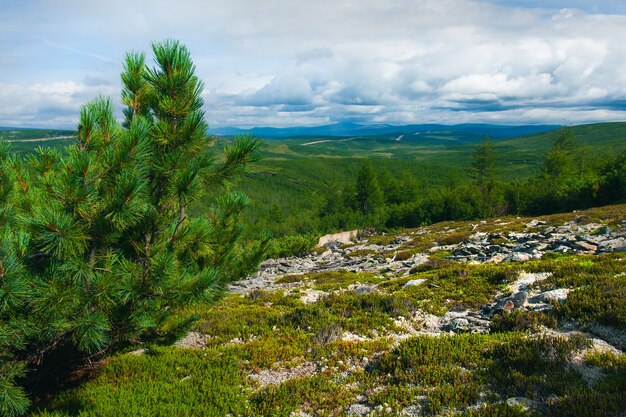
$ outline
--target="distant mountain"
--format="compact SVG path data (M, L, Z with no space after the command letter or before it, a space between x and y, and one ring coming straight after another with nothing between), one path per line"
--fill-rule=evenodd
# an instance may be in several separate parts
M244 129L230 127L211 129L211 132L219 136L229 136L246 133L250 133L262 138L270 139L300 136L367 136L396 134L411 135L418 135L423 133L444 132L463 132L479 136L490 134L493 139L500 139L535 134L557 129L559 125L522 125L514 126L483 124L463 124L453 125L431 124L420 124L396 126L387 124L365 125L348 122L345 122L313 127L289 127L285 128L259 127Z

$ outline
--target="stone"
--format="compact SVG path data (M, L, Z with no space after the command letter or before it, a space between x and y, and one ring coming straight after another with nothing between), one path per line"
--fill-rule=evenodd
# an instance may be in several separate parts
M506 401L507 405L514 407L521 406L524 410L528 410L537 407L537 403L534 401L524 397L511 397L513 398L508 398Z
M615 239L605 240L598 245L598 250L602 252L626 252L626 239L622 238L617 238Z
M449 325L449 329L456 332L461 331L467 331L469 327L469 321L465 318L460 317L452 320Z
M530 254L523 252L514 252L505 258L504 261L517 262L523 262L532 259L532 257Z
M547 223L548 222L535 219L530 222L526 224L526 227L535 227L543 225L547 225Z
M550 290L532 297L529 301L533 303L539 303L549 301L559 301L561 302L566 300L569 292L572 290L565 288L559 288L561 289Z
M407 287L416 286L423 284L426 280L427 279L414 279L416 280L411 280L407 282L403 285L403 288Z
M403 416L414 417L421 416L422 406L418 405L412 405L403 409L402 408L401 415Z
M494 306L493 310L496 312L502 311L509 312L516 309L522 308L525 304L528 298L528 293L525 291L521 291L501 300Z
M597 250L597 246L593 244L583 241L579 241L574 244L574 248L579 249L585 251L595 252Z
M348 287L349 290L354 292L360 295L364 294L368 294L376 291L376 287L374 286L365 285L361 284L353 284Z
M347 414L351 416L364 416L368 414L372 411L372 408L365 404L357 403L350 405L347 411Z

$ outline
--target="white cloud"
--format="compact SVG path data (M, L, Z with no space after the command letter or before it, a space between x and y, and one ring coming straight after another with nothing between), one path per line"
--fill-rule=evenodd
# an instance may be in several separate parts
M179 38L190 47L199 75L205 82L206 111L211 125L320 124L335 120L397 123L490 121L524 123L548 122L553 123L626 119L626 42L626 15L596 13L594 6L564 9L562 0L554 10L546 6L550 2L501 0L495 3L467 0L398 0L391 2L376 0L345 1L327 0L305 1L271 0L260 2L233 0L228 2L192 0L174 3L168 0L100 1L42 0L0 19L0 36L26 46L19 51L12 43L0 41L0 52L10 63L22 60L21 69L28 67L28 53L40 60L44 57L49 65L29 75L29 83L22 81L23 74L4 65L0 81L0 124L22 120L58 123L54 108L69 119L82 101L99 92L118 93L106 81L116 80L121 66L104 65L100 58L120 59L126 49L147 50L149 41L170 37ZM623 10L617 1L601 11ZM48 45L34 45L32 39L48 39ZM537 7L519 7L523 2Z

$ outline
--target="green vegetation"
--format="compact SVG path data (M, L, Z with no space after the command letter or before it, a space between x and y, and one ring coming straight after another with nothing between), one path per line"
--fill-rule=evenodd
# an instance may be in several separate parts
M162 327L176 308L214 300L225 283L242 277L254 268L264 252L263 244L245 248L239 239L242 229L239 214L248 201L245 195L224 191L224 184L243 171L246 165L258 158L258 141L245 137L226 148L222 162L215 161L202 110L202 84L196 76L187 48L174 41L153 44L156 68L146 67L144 54L128 53L122 78L126 118L122 127L114 118L111 100L99 98L82 108L77 141L63 152L41 146L25 160L11 154L4 143L0 149L0 371L0 415L21 415L28 409L29 399L24 388L42 395L55 390L76 366L130 346L165 337ZM212 205L206 216L189 217L189 207L202 197ZM182 326L190 321L179 315L178 322Z
M112 409L121 414L158 415L184 409L190 415L290 416L292 412L301 411L321 416L346 415L350 404L361 402L378 411L376 415L399 416L406 407L419 407L420 415L501 416L619 416L626 406L624 396L626 363L623 355L596 352L585 355L585 365L599 369L599 378L592 386L568 363L591 345L585 338L534 334L545 325L554 326L559 319L570 321L569 310L539 313L521 312L500 316L490 334L463 334L434 337L418 335L394 344L394 336L405 332L394 320L410 317L417 307L441 314L458 305L478 308L517 276L520 269L528 271L555 271L551 277L535 284L549 290L556 282L576 286L626 272L623 254L595 256L570 256L530 262L519 265L464 265L436 260L408 277L383 276L339 271L281 277L280 283L300 282L329 294L308 305L300 300L306 288L274 291L254 291L245 296L232 294L211 306L198 305L183 311L200 317L194 329L205 336L202 349L162 348L149 346L144 355L118 355L99 369L91 381L57 395L38 415L107 415ZM263 385L254 377L267 372L287 376L292 370L295 374L276 384ZM503 401L512 397L524 397L543 405L526 410ZM346 288L355 283L377 285L378 292L359 294ZM428 280L419 286L403 287L406 280L420 278ZM359 338L345 339L345 331ZM623 296L618 305L624 310Z
M461 243L477 232L501 233L491 243L506 244L508 232L525 230L531 214L551 224L574 219L602 224L598 231L623 227L626 215L623 204L574 213L564 212L626 201L626 154L623 143L626 124L589 125L521 138L493 141L487 136L479 142L441 131L399 141L386 136L335 139L297 138L261 143L252 138L209 138L202 111L201 86L186 48L172 41L153 45L156 67L147 68L143 54L128 54L122 78L125 122L116 122L110 100L98 99L82 108L78 131L1 130L0 145L0 415L176 415L290 416L299 411L321 415L345 415L351 403L367 404L378 415L400 415L408 406L423 415L504 416L620 415L625 409L626 359L610 351L589 353L583 363L597 372L591 384L569 363L591 345L584 337L539 335L546 327L606 325L619 331L626 330L626 267L624 255L578 256L554 254L538 261L512 264L466 265L446 258L451 254L441 249L405 276L337 271L285 276L276 280L290 289L223 296L224 286L254 270L263 257L301 256L314 251L319 233L356 228L375 228L388 233L368 238L371 245L397 243L394 228L431 225L393 251L356 250L345 257L372 255L404 261L435 246ZM533 289L569 288L567 300L550 302L551 309L541 312L519 310L494 316L490 334L416 335L431 313L440 317L453 310L480 309L508 290L521 271L552 273ZM165 347L192 328L190 348ZM527 410L504 401L511 397L526 397L537 405ZM239 186L253 198L232 191L238 176L249 179ZM246 167L265 155L252 172ZM468 222L493 216L500 219Z
M243 215L254 225L250 232L265 230L277 235L308 233L321 233L365 227L412 227L444 220L478 218L511 214L539 215L551 212L568 211L624 201L626 193L625 173L624 138L626 134L626 122L579 126L559 132L548 132L526 137L482 142L477 145L463 137L451 137L444 140L442 132L405 138L401 143L390 136L361 137L347 142L336 138L296 138L266 141L263 150L265 158L257 167L257 172L243 188L253 199L253 209ZM357 204L357 181L365 160L370 160L385 203L374 213L364 214ZM564 173L555 184L547 167L555 161L576 169L561 169ZM560 147L559 137L567 137L569 157L555 159L553 150ZM484 169L485 184L478 184L477 169ZM302 146L320 140L330 141ZM228 139L219 139L227 144Z

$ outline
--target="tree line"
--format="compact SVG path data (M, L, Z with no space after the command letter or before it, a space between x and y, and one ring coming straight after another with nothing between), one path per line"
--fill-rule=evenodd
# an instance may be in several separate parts
M485 218L506 215L535 215L569 211L626 201L626 149L617 156L603 161L589 161L582 153L574 138L571 128L564 128L556 131L551 149L544 155L540 173L527 179L507 182L497 179L497 156L491 139L486 135L472 153L468 171L469 181L454 187L419 189L419 178L393 177L384 169L376 172L371 160L365 160L354 182L343 187L329 190L319 210L319 229L332 230L362 227L396 228L405 227L415 227L440 221Z

